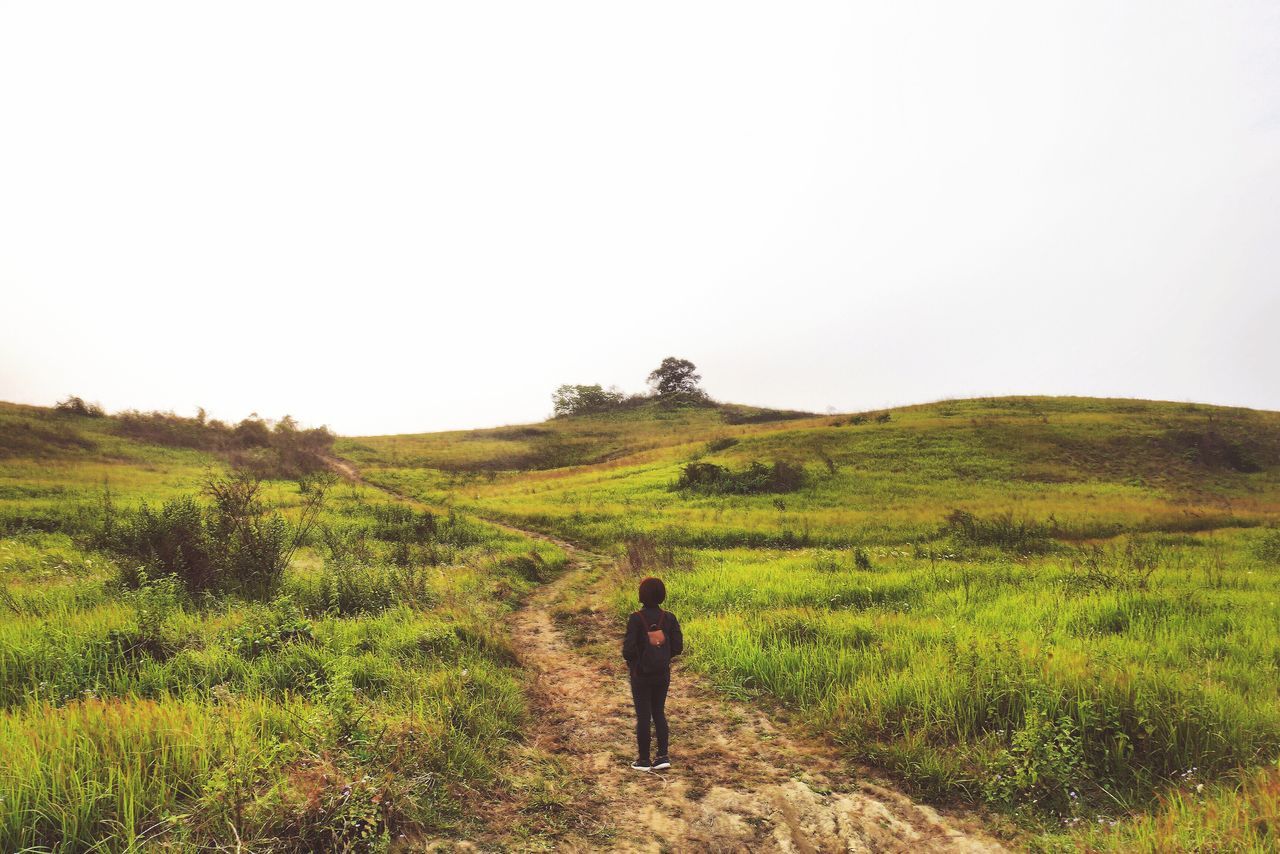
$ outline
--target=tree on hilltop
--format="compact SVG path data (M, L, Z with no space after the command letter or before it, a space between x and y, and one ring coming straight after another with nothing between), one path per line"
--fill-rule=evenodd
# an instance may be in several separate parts
M706 396L704 391L697 385L702 378L696 371L696 367L690 360L673 357L667 357L648 377L648 382L659 398L691 397L702 398Z

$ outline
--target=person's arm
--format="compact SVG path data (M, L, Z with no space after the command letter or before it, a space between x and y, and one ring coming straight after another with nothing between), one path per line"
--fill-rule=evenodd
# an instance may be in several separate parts
M638 619L637 615L633 613L629 618L622 646L622 654L624 659L630 664L635 662L639 653L639 647L635 630Z
M684 648L682 631L678 621L674 615L670 615L672 624L670 641L671 645L671 654L672 658L678 656L682 653Z

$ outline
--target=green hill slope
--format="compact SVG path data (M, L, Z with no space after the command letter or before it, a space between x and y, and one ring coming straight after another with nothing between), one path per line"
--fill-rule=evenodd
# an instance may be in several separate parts
M463 431L338 439L337 452L363 466L378 465L434 469L456 473L485 473L512 470L540 470L604 462L682 441L715 436L731 425L770 425L814 417L808 413L726 404L713 404L667 408L650 400L607 413L556 418L542 423Z
M1280 413L1176 403L1075 398L1001 398L942 402L865 416L836 416L737 426L697 413L662 419L560 419L503 433L575 448L557 468L462 435L362 439L338 445L358 458L365 478L405 494L588 542L619 555L618 618L631 609L635 578L656 571L665 577L689 639L690 663L728 691L784 704L854 756L893 770L918 792L987 805L1033 832L1039 845L1130 850L1267 849L1280 781L1280 515Z
M521 671L515 666L503 618L564 556L555 547L463 518L400 503L379 490L356 484L331 484L316 522L291 552L293 527L320 487L280 476L301 461L290 453L308 441L304 431L224 428L166 416L90 417L0 403L0 850L119 851L217 848L231 835L252 850L382 850L399 834L475 829L483 819L471 807L480 792L510 799L513 774L525 785L554 775L553 765L514 742L526 712ZM234 497L226 479L232 466L273 471L247 512L221 515L207 481ZM232 582L283 564L276 582L252 587ZM214 569L202 575L225 583L191 584L207 555Z
M367 477L419 497L452 502L607 545L627 531L655 533L675 542L709 545L834 545L906 542L929 538L954 508L984 515L1007 511L1052 524L1057 537L1079 540L1133 530L1194 530L1251 525L1273 518L1280 504L1280 414L1188 404L1065 398L1011 398L946 402L894 410L884 422L873 417L837 416L743 426L728 425L703 410L649 419L597 417L555 420L525 427L502 428L501 435L530 435L549 445L574 446L576 459L599 461L547 470L494 471L522 457L477 438L494 432L341 440L336 449L358 461ZM792 463L806 470L806 485L794 494L726 495L671 491L684 466L696 460L738 470L753 461ZM473 454L471 471L458 471L454 464L462 453Z

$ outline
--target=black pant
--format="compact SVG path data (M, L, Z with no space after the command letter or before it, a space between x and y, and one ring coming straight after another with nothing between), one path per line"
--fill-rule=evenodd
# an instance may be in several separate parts
M648 675L635 673L631 677L631 691L636 714L636 733L639 757L645 759L650 757L650 720L653 720L657 734L658 756L667 756L669 739L669 730L665 712L665 701L670 682L670 672L662 674Z

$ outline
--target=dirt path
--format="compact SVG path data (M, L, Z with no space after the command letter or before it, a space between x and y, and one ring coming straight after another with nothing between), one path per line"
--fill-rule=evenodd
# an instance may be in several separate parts
M615 648L618 628L588 584L593 561L602 560L561 541L555 541L571 555L571 569L533 593L515 617L514 631L523 662L534 676L535 708L540 710L533 738L536 747L563 758L589 784L614 835L603 846L600 838L561 839L562 850L767 852L1002 851L1002 846L974 829L966 829L900 793L849 774L825 746L809 743L776 727L766 714L723 698L676 664L668 703L674 767L669 771L645 774L628 768L634 753L633 717L623 664ZM562 626L567 626L577 642L571 642Z
M694 852L986 852L1006 850L993 839L885 786L855 777L827 746L810 742L776 726L766 714L721 696L676 662L668 701L673 769L662 772L636 772L628 766L634 755L634 722L624 667L617 649L619 628L607 608L600 578L605 559L536 532L500 525L515 532L553 542L569 553L570 567L555 580L536 589L514 616L514 645L532 678L532 746L558 760L590 795L574 807L583 813L574 830L555 838L553 845L561 851ZM448 844L438 840L431 848L477 849L472 843ZM359 480L353 467L341 465L340 473Z

